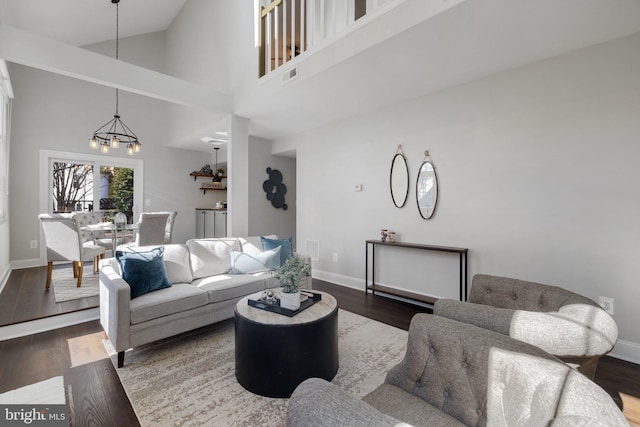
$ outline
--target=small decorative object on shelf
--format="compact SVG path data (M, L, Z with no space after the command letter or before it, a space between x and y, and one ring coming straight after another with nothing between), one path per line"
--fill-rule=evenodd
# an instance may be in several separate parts
M386 229L381 229L381 241L385 243L388 235L388 230Z
M397 234L393 231L388 231L387 236L387 238L389 243L394 243L396 242L395 238L395 234Z
M282 288L280 304L283 307L295 310L300 307L300 292L298 284L301 279L310 276L310 267L306 262L304 258L296 256L292 256L282 265L275 271L274 276L280 283Z

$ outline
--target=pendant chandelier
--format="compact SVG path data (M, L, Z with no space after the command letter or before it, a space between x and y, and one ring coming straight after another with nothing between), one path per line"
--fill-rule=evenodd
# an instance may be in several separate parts
M219 147L214 147L215 153L215 170L213 174L214 176L212 180L212 182L216 183L220 183L222 182L222 178L218 172L218 153Z
M115 108L115 113L112 119L96 130L90 140L90 146L95 149L100 148L102 153L108 153L109 148L119 148L120 144L126 146L129 155L140 152L141 145L135 133L122 121L118 112L118 99L119 91L116 87ZM120 0L111 0L111 3L116 4L116 46L115 59L118 60L119 56L119 4Z

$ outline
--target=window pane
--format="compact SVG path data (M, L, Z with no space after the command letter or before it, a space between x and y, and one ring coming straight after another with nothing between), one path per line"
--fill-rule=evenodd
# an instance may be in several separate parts
M126 214L128 223L133 223L134 185L134 170L130 168L107 166L100 167L99 192L99 204L100 208L105 214L105 220L112 221L115 213L122 212Z
M52 212L57 213L79 211L92 211L94 208L93 193L93 164L74 163L61 161L54 161L52 164Z

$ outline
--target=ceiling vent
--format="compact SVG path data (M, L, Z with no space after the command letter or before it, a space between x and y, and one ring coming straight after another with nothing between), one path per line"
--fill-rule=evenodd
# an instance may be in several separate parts
M298 77L298 68L297 66L285 71L282 75L282 79L281 83L284 84Z

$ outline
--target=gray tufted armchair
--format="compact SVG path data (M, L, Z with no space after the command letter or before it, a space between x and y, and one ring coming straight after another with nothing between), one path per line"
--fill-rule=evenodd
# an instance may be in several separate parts
M409 424L416 426L483 426L487 425L568 426L582 425L599 426L627 426L627 422L610 396L596 384L564 363L539 348L498 333L441 317L425 314L418 314L411 320L406 353L402 362L389 371L383 384L359 400L333 384L317 378L308 379L298 386L290 398L287 414L287 426L322 427L341 425L354 427L397 426Z
M434 314L489 329L535 345L567 362L579 365L577 369L593 380L599 357L611 351L617 339L618 332L616 324L612 317L592 300L562 288L504 277L478 274L474 276L468 302L444 299L438 300L434 306Z

